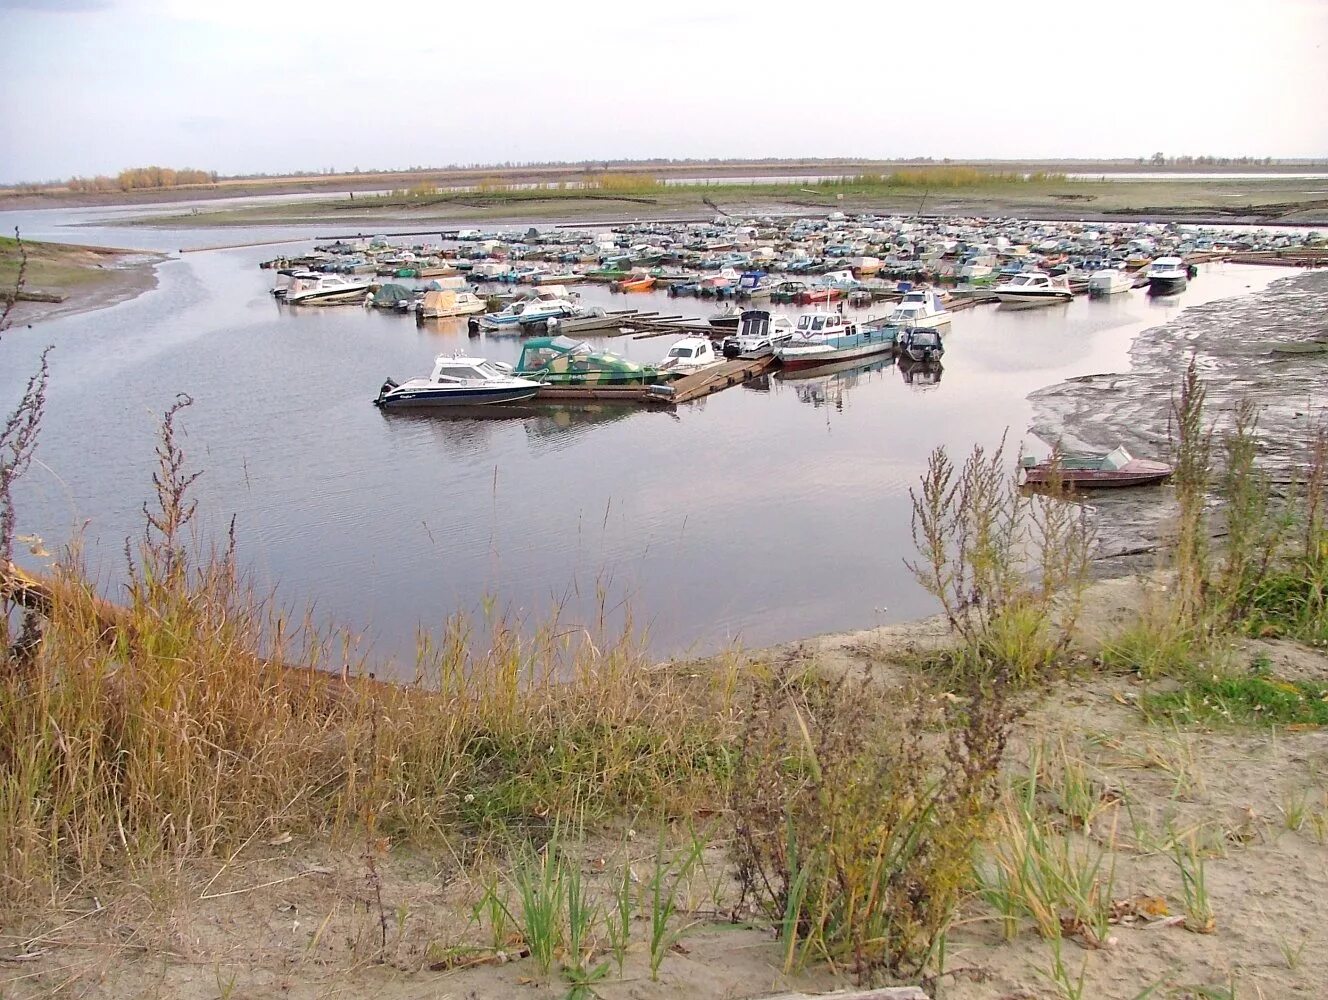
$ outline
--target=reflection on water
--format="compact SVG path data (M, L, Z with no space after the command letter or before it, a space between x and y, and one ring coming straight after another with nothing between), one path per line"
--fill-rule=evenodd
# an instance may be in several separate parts
M383 379L425 374L436 354L455 350L515 362L519 338L466 336L464 320L416 325L409 317L351 307L301 310L278 305L268 293L270 275L255 266L273 251L261 247L185 255L161 267L159 290L121 306L12 332L0 344L0 400L15 400L45 343L54 343L49 409L39 459L18 493L23 525L55 548L85 521L88 555L113 588L125 538L137 536L150 484L156 419L179 391L197 400L183 417L187 459L203 472L198 493L203 530L222 530L235 513L242 559L260 585L280 584L279 597L360 629L383 653L408 655L416 625L435 627L457 609L477 610L491 594L501 605L537 616L565 598L564 619L593 619L602 587L611 605L629 599L657 654L712 650L733 636L755 645L913 617L933 610L901 563L911 549L908 496L934 446L995 445L1008 426L1016 443L1031 417L1027 393L1073 375L1124 369L1133 333L1172 317L1185 305L1259 289L1284 271L1208 266L1177 300L1149 300L1140 292L1025 313L980 306L954 316L943 367L880 359L850 370L768 378L668 411L593 405L460 414L383 414L370 403ZM166 247L216 243L216 232L66 231L46 219L45 238ZM632 298L636 308L705 317L715 305L646 292ZM619 337L596 342L642 362L662 358L671 340ZM613 308L622 302L602 287L582 286L583 301ZM226 232L227 243L266 235Z

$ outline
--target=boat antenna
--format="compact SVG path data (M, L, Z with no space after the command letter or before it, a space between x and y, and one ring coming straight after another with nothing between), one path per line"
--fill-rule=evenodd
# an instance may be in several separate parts
M920 217L927 198L929 193L929 187L924 187L924 192L916 214Z

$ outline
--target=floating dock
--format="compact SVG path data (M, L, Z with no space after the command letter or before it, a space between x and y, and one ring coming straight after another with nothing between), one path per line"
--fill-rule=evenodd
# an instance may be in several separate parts
M690 401L748 381L770 370L777 361L772 354L756 359L738 359L727 361L670 383L653 385L607 386L584 385L580 386L543 386L532 400L537 403L550 403L592 401L671 406Z

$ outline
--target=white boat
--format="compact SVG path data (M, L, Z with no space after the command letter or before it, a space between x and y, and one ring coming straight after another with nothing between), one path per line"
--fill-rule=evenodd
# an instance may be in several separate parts
M473 265L469 272L470 279L474 281L491 281L508 274L512 270L512 266L506 262L482 261Z
M1088 282L1089 295L1093 297L1103 297L1127 291L1133 287L1133 277L1119 268L1105 267L1093 271Z
M836 357L836 343L839 339L853 336L858 333L857 323L836 312L817 312L800 315L794 331L788 342L774 348L774 353L787 368L804 367L841 359Z
M1159 257L1149 265L1146 274L1150 295L1162 295L1179 293L1187 286L1188 270L1184 261L1178 257Z
M757 358L773 353L776 349L789 341L793 334L793 324L786 317L772 317L766 310L747 310L742 313L737 332L725 338L722 344L722 352L725 358Z
M289 304L315 304L362 303L369 292L371 283L368 279L351 278L337 274L311 274L307 276L295 276L286 290L284 300Z
M1042 304L1069 301L1074 297L1066 278L1053 278L1044 272L1030 271L1014 275L1009 281L995 286L992 290L1000 303Z
M930 329L950 325L951 315L946 308L941 293L925 289L916 289L906 292L894 310L887 318L886 322L906 329Z
M717 355L709 338L700 336L685 337L674 343L657 367L659 371L681 376L694 373L721 363L722 359Z
M994 254L974 254L966 258L957 272L957 278L962 281L970 281L991 276L996 264L996 258Z
M514 302L501 312L482 316L479 322L481 327L487 330L515 330L529 326L547 323L550 319L569 317L577 314L577 307L565 299L541 297Z
M514 376L511 367L484 359L457 355L438 355L432 373L426 378L413 378L399 384L389 378L384 382L374 404L382 408L491 405L531 399L541 387L539 382Z
M425 293L419 307L418 316L424 319L444 318L470 315L484 312L486 306L485 301L472 293L447 290L433 290Z

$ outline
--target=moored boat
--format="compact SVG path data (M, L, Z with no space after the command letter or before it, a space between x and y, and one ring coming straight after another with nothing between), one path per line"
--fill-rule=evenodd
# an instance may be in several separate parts
M433 319L471 315L484 312L486 306L485 301L472 293L447 290L433 290L425 293L421 301L417 314L419 319Z
M909 289L887 318L886 322L901 327L911 329L933 328L950 325L951 315L946 307L941 293L928 289Z
M295 277L287 288L284 297L285 303L295 305L362 303L369 291L372 283L367 279L355 279L336 274L317 274L306 277Z
M1103 267L1092 272L1088 282L1088 289L1090 296L1095 298L1104 297L1122 292L1129 291L1133 286L1133 277L1119 268L1109 267Z
M399 384L388 378L383 384L374 403L381 408L492 405L520 401L533 397L541 386L538 382L513 375L509 366L479 358L456 355L438 355L431 376L411 379Z
M1178 257L1160 257L1153 261L1145 271L1150 295L1165 295L1178 293L1186 287L1189 273L1184 261Z
M680 376L691 374L712 367L722 362L708 337L693 336L684 338L674 343L669 349L665 357L657 367L660 372Z
M722 344L722 352L725 358L737 358L752 359L767 356L791 339L793 332L793 325L784 317L774 317L766 310L746 310L741 315L737 332L725 338Z
M1116 488L1146 485L1162 482L1172 474L1172 467L1160 462L1135 458L1121 445L1110 452L1097 454L1068 454L1060 456L1054 460L1040 461L1030 456L1021 458L1021 475L1023 484L1037 486L1059 486L1063 488L1086 489Z
M992 291L1000 303L1041 304L1070 301L1074 296L1065 278L1054 278L1044 272L1038 271L1027 271L1013 276L1009 281L995 286Z
M642 365L606 351L597 351L588 343L563 336L532 338L525 343L514 374L555 386L577 386L648 385L670 380L671 376L667 376L652 366Z
M890 326L863 327L837 313L814 313L801 316L793 336L787 343L775 348L775 354L786 369L793 370L858 359L893 351L897 328Z

